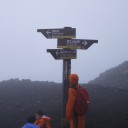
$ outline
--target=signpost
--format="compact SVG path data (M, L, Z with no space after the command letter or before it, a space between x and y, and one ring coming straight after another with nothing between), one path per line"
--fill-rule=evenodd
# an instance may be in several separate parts
M76 52L76 50L64 49L47 49L47 52L50 52L53 57L57 60L64 59L76 59L77 50Z
M87 49L94 43L98 43L98 40L92 40L78 39L58 39L57 46L57 48L63 48L78 49Z
M37 32L41 32L45 37L49 39L58 38L75 38L76 36L76 28L66 27L65 28L57 29L37 29Z
M52 39L56 38L58 39L57 43L57 47L60 48L64 48L62 49L47 49L47 52L50 52L54 59L59 60L63 59L63 118L61 119L65 119L66 115L66 106L68 95L68 89L70 84L68 78L68 77L71 72L71 59L76 59L77 55L77 53L76 49L85 49L85 50L89 48L93 43L98 43L98 40L79 39L70 39L72 38L76 38L76 28L66 27L58 29L37 29L37 32L41 32L47 39ZM66 125L63 124L63 128L66 128Z

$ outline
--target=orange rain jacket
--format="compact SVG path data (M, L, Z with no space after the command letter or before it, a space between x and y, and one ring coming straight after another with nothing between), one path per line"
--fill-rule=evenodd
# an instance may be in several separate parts
M77 128L85 128L85 115L77 115L77 118L75 114L74 116L74 107L76 99L76 90L72 88L69 88L68 93L68 101L66 107L66 118L70 123L70 128L75 128L75 122L77 122ZM77 87L78 89L78 86Z
M39 126L41 128L43 128L44 123L46 123L46 128L50 128L50 124L51 118L47 117L48 116L44 116L42 117L35 122L35 124Z

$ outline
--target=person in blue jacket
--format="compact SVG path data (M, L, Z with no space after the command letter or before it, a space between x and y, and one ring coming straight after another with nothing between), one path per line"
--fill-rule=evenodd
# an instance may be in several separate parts
M27 123L21 128L38 128L40 127L34 124L34 123L36 120L35 116L29 116L27 120Z

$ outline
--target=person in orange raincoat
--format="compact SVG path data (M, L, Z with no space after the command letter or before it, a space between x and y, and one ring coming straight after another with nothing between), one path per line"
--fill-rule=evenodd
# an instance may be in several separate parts
M37 119L34 124L38 125L40 128L50 128L50 124L51 118L47 116L45 116L43 112L40 110L36 112L36 119Z
M78 85L78 81L79 79L77 74L70 74L69 77L70 86L68 90L68 99L66 107L66 118L68 122L69 120L70 124L70 128L85 128L85 114L83 115L76 115L74 111L74 107L76 99L76 91L79 86Z

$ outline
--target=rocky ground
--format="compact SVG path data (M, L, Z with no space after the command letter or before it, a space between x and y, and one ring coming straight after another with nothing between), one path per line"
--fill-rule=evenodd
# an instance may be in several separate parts
M26 123L26 118L30 115L34 114L38 109L43 109L46 113L48 115L52 118L52 127L58 128L62 127L61 126L62 104L62 85L60 84L45 82L39 83L41 82L21 81L12 80L10 81L5 81L0 83L0 128L19 128ZM91 100L91 102L89 110L87 114L86 115L86 127L89 128L127 128L128 126L128 89L123 89L112 87L104 87L96 85L95 86L89 85L88 84L87 88L89 92Z

